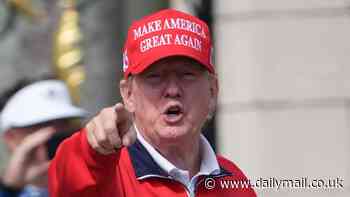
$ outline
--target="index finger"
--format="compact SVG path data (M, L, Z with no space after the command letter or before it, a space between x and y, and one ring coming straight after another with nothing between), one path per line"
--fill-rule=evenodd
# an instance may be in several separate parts
M117 103L115 106L115 111L117 115L116 117L116 121L117 127L119 131L120 135L121 136L126 133L129 129L131 125L132 120L132 116L130 112L126 110L126 109L122 103Z
M125 104L119 103L118 102L115 106L115 111L117 114L117 123L124 122L122 121L129 120L131 116L131 115L129 111L127 111L124 105Z
M32 149L42 144L46 143L55 132L55 130L51 127L44 127L46 128L42 128L35 132L31 134L24 138L23 142L21 143L21 147L27 149Z

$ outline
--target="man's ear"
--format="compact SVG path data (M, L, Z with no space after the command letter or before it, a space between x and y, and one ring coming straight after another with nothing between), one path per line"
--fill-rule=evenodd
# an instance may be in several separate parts
M124 79L120 81L120 91L123 101L124 104L127 110L132 113L135 112L135 104L132 92L132 83L133 79Z
M217 103L219 88L218 84L218 80L216 76L208 76L210 77L209 81L210 85L210 98L209 109L211 113L215 112Z

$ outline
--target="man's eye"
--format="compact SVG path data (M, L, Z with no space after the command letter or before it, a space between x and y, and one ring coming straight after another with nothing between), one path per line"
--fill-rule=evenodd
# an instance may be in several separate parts
M146 76L146 78L151 79L159 79L161 77L160 74L150 74Z
M196 74L195 76L195 73L191 72L184 72L183 75L183 77L187 79L191 79L195 78Z
M187 76L194 76L194 73L190 72L183 73Z

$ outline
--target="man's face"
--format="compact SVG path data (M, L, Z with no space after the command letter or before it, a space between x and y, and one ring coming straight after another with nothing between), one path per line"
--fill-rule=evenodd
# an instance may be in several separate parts
M152 143L175 143L184 140L192 139L200 134L201 128L207 119L209 112L215 107L217 95L217 82L215 77L209 75L203 66L188 58L182 57L173 57L163 59L155 63L149 68L140 74L134 76L129 83L126 93L122 91L124 101L129 111L134 112L135 124Z
M40 130L40 129L47 128L53 129L55 132L60 131L65 131L69 129L69 125L71 125L66 121L68 120L55 120L48 122L44 123L26 127L20 128L12 128L7 132L5 133L4 138L6 144L10 152L13 152L15 148L17 148L23 141L26 137Z

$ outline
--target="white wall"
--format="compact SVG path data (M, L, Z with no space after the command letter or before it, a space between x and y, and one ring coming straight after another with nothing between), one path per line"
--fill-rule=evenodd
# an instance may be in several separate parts
M328 190L286 189L278 191L266 189L257 191L260 196L294 196L298 197L331 196L344 197L350 194L350 77L350 44L349 40L350 30L350 1L342 0L232 0L214 0L216 57L216 62L219 72L221 90L218 115L218 143L220 152L236 162L250 178L271 177L296 179L300 177L319 178L344 178L345 189Z

